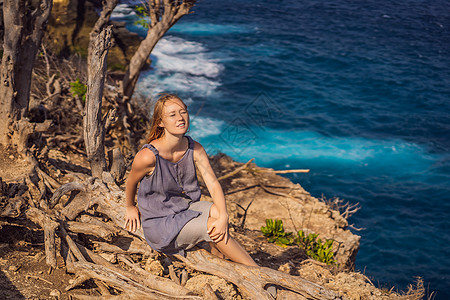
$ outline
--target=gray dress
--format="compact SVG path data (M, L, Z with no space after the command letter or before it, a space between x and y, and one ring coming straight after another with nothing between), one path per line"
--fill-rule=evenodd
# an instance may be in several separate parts
M142 177L139 188L137 198L144 235L149 245L155 250L168 254L179 254L184 255L184 251L202 240L211 241L207 231L207 220L211 203L206 201L200 201L201 192L198 184L193 155L194 151L194 141L187 135L189 146L182 158L176 164L161 157L157 149L152 144L147 144L142 147L147 148L153 152L156 158L155 167L152 174ZM185 230L181 230L186 226Z

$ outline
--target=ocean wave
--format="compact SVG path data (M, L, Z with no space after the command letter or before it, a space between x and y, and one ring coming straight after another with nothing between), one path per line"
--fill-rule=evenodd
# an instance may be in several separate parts
M209 23L187 22L183 22L178 24L177 24L171 28L169 32L173 32L185 34L190 35L200 35L204 36L211 35L238 34L247 33L254 31L254 30L246 26L231 25L215 24Z
M137 88L140 93L153 95L164 92L177 93L186 93L193 94L200 97L206 97L212 95L220 84L218 81L212 80L205 77L198 76L194 76L184 73L178 73L171 75L166 75L162 77L156 72L146 72L140 76L142 76L138 83Z
M203 97L210 96L221 84L217 78L224 67L217 61L209 56L202 44L195 42L188 41L178 37L169 36L160 40L152 52L153 65L154 69L143 73L138 83L138 89L141 93L148 94L153 94L162 92L189 93L189 94Z
M220 134L225 124L225 122L218 120L212 119L214 118L196 116L195 117L191 117L191 128L195 128L191 131L195 136L195 138L200 139L208 136L212 136Z
M118 4L111 15L111 19L114 20L121 20L127 18L135 18L136 16L136 14L133 8L127 4Z
M188 73L193 75L211 77L217 77L223 68L217 61L207 56L205 48L200 43L187 41L181 38L168 36L168 37L160 40L152 53L157 58L156 67L159 72L177 72Z
M230 124L217 120L209 119L207 124L192 124L192 135L209 144L214 144L216 149L210 149L215 152L226 152L236 160L243 161L253 158L258 165L269 167L274 165L283 166L288 164L301 163L306 167L310 166L337 165L360 169L366 172L372 170L382 170L386 174L394 176L411 176L412 174L421 175L434 164L437 158L419 145L401 140L380 140L351 137L328 137L315 132L305 131L285 131L259 126L250 125L238 121ZM216 128L222 128L218 133ZM210 131L208 127L216 129ZM202 131L207 130L207 135Z
M126 6L133 5L142 5L143 0L121 0L118 2L122 3L118 5L128 5Z
M432 291L438 291L436 299L450 299L450 292L446 285L449 272L443 266L449 266L448 227L450 164L448 130L449 85L448 66L448 36L439 24L445 24L448 1L431 2L427 7L416 1L398 3L370 1L325 3L293 1L283 2L268 2L258 6L253 1L236 1L225 7L217 0L197 4L194 14L182 18L169 34L185 39L163 50L163 55L153 56L155 69L142 75L140 79L155 90L181 92L184 100L191 97L195 108L201 107L202 96L213 95L193 122L190 135L199 140L209 153L223 152L242 162L254 157L257 164L264 167L297 169L310 168L309 174L290 174L289 178L299 183L313 195L338 196L353 203L361 202L362 209L350 221L363 228L357 266L361 271L366 266L369 274L382 284L389 282L403 290L415 275L422 275ZM257 122L244 113L247 102L261 92L269 94L284 113L280 116L267 118L263 123L265 127L255 126ZM211 67L201 68L188 64L183 68L183 55L200 52ZM408 255L411 249L418 249L414 259L385 256L385 260L371 259L370 254L386 251ZM376 239L381 232L397 238L405 237L414 243L394 244L384 239ZM181 56L180 60L166 62L174 56ZM442 244L428 233L435 232ZM410 232L424 239L415 241ZM177 53L176 47L185 47L182 53ZM215 65L220 65L219 73L214 71Z

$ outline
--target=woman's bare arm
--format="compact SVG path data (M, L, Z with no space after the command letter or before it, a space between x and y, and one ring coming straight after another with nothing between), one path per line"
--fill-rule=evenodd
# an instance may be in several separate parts
M214 222L211 225L208 229L208 232L213 240L213 241L218 242L224 239L228 242L228 216L224 194L221 186L211 166L207 155L203 147L199 143L195 142L194 151L194 158L195 162L213 200L214 204L218 210L219 214L219 218Z
M148 174L152 172L154 168L156 159L152 151L146 148L144 148L137 154L133 162L132 167L126 182L126 188L125 192L126 202L126 211L125 222L124 226L128 231L134 232L141 227L139 213L135 203L135 200L137 189L138 184L143 177Z

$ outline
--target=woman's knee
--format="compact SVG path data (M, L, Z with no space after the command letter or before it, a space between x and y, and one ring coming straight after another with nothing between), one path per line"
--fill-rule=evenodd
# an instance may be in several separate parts
M217 219L211 216L209 217L208 218L207 225L207 229L208 231L210 227L213 222L217 220Z
M219 217L219 212L216 205L214 204L212 204L210 209L209 216L215 219L218 219Z

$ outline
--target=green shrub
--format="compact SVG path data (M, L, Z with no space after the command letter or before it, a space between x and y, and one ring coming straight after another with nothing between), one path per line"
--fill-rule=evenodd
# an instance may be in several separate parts
M84 102L86 101L86 97L87 87L85 84L81 83L79 79L78 78L75 82L71 82L70 85L71 86L70 91L74 96L76 96L80 97L83 101Z
M318 238L318 234L310 234L306 235L301 229L297 234L296 243L305 250L307 255L312 258L316 260L327 264L328 265L337 263L334 259L334 253L332 249L333 240L326 240L324 244L320 238Z
M271 243L274 243L280 246L285 247L292 244L293 240L292 236L292 232L288 233L284 231L283 224L281 220L278 220L266 219L266 226L261 227L261 230L264 235L264 236L268 237L268 241Z
M261 226L261 232L267 237L269 242L284 247L291 245L297 245L305 250L306 254L313 259L327 264L328 265L335 264L334 253L332 249L333 240L326 240L323 244L322 239L318 238L318 234L311 233L307 235L301 230L297 232L297 236L295 238L292 236L293 232L285 232L283 226L282 220L278 220L266 219L266 226Z

